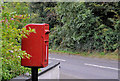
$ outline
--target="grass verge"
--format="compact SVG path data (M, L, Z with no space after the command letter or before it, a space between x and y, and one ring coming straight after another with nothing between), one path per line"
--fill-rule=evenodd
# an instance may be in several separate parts
M86 52L77 52L65 51L51 50L50 48L49 52L52 53L63 54L67 54L78 55L86 57L96 58L100 58L112 60L118 60L118 53L114 52L110 53L112 52L108 53L105 54L104 52L94 52L90 53ZM120 60L120 59L119 58L119 60Z

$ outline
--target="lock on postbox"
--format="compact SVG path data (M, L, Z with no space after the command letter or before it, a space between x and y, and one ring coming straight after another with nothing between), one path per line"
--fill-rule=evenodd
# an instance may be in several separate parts
M35 29L36 33L32 32L31 34L30 32L28 36L27 34L27 38L22 38L21 47L22 50L31 55L30 59L29 59L25 57L21 59L21 64L22 66L31 67L42 67L40 68L45 67L48 65L48 56L49 40L49 32L50 34L49 28L49 24L29 24L25 26L28 31L30 26L31 29Z

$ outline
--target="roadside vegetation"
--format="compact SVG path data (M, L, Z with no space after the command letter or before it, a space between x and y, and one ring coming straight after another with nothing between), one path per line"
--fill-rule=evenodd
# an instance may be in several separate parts
M120 25L120 3L58 3L55 9L56 9L56 13L58 14L58 18L62 24L60 25L56 25L52 30L51 28L50 39L50 48L56 50L60 50L78 52L86 52L91 53L94 51L103 52L107 54L109 52L114 52L114 51L119 49L119 43L118 45L119 40L120 32L119 34L120 28L119 29Z
M30 55L21 50L21 38L22 36L27 37L24 35L30 32L34 32L34 30L27 31L25 28L23 28L26 24L33 23L48 23L50 26L50 30L51 32L49 36L49 44L50 52L57 53L81 55L81 56L94 57L105 58L115 60L117 60L117 58L119 50L119 40L120 32L119 34L120 28L120 2L110 2L104 3L106 2L100 2L88 3L82 2L78 3L74 2L33 2L29 3L21 2L7 2L2 5L2 21L1 19L2 25L2 38L0 38L2 45L1 51L1 55L0 59L2 59L2 63L0 63L2 67L2 73L0 69L0 74L2 74L2 81L7 80L30 71L30 69L22 67L21 64L21 59L23 55L26 55L29 59Z
M119 34L120 28L120 2L115 2L117 3L112 2L108 3L97 3L99 2L93 3L66 3L62 2L64 3L57 3L57 5L55 8L57 15L57 19L58 19L60 24L59 25L55 25L55 27L51 29L50 38L50 49L53 49L49 52L65 53L70 54L75 54L83 56L92 57L103 58L107 59L118 60L119 46L120 45L119 42L120 32Z
M2 23L0 23L0 81L2 78L2 59L1 56L2 58L1 54L2 42L1 43L2 31ZM1 18L2 17L2 13L0 12L0 16ZM0 11L1 11L1 5L0 7ZM2 19L0 18L0 22Z
M88 3L80 2L82 3L70 2L58 2L50 3L48 2L44 3L40 2L38 3L30 3L31 10L33 19L32 20L36 19L38 23L45 22L49 24L50 24L50 30L51 32L49 38L50 39L49 43L50 47L49 48L53 50L63 51L82 52L88 52L89 55L89 53L98 52L103 52L105 56L106 55L110 55L110 53L114 52L119 51L119 40L120 32L119 34L120 28L120 2L109 2L105 3L100 2ZM34 15L36 15L35 19L34 16Z
M30 55L26 53L27 52L21 50L21 39L22 37L26 37L25 34L28 34L30 32L34 32L34 30L29 30L29 31L24 28L23 27L27 24L29 23L29 19L30 19L28 14L27 11L28 13L28 8L26 8L27 4L25 3L4 3L2 6L2 21L1 19L2 25L2 36L1 40L2 44L1 53L0 61L2 58L2 63L0 63L0 66L2 66L2 73L1 73L1 71L0 69L0 73L1 75L2 74L2 79L2 81L10 80L12 78L25 73L30 71L30 69L28 68L24 68L26 67L21 66L21 58L23 58L23 55L27 57L28 59L30 56Z
M85 57L95 58L99 58L109 60L117 60L115 61L120 60L120 58L118 58L118 52L110 52L105 54L104 52L96 52L96 51L91 53L85 52L78 52L66 51L52 50L50 48L49 53L52 54L62 54L73 55L77 55Z

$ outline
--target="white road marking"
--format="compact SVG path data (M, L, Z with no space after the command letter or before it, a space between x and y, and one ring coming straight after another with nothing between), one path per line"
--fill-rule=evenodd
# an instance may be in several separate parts
M92 64L84 63L84 65L96 67L109 69L115 70L119 71L117 70L120 70L120 69L116 68L103 66Z
M57 60L61 61L65 61L67 60L61 59L54 58L50 58L48 59Z

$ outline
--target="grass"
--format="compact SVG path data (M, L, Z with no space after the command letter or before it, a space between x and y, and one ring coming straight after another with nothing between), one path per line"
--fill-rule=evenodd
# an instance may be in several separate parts
M96 58L100 58L112 60L118 60L118 53L114 52L110 53L112 52L108 53L105 54L104 52L95 52L91 53L85 52L77 52L65 51L51 50L50 48L49 52L52 53L63 54L67 54L78 55L86 57Z

